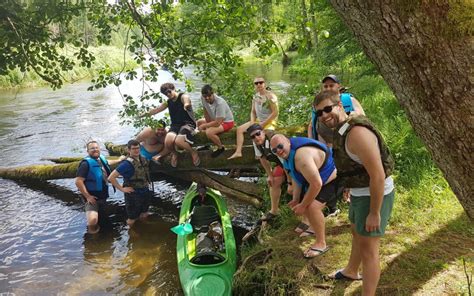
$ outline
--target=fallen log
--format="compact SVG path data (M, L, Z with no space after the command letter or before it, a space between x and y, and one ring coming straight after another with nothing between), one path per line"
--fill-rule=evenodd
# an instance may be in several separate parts
M200 168L193 167L193 171L178 169L152 163L151 170L154 173L162 173L177 178L202 183L207 186L218 190L225 195L251 204L255 206L260 206L263 193L262 189L257 186L257 184L242 181L219 175ZM0 168L0 177L14 180L29 181L43 181L55 179L74 178L80 161L58 164L34 165L22 167L10 168Z

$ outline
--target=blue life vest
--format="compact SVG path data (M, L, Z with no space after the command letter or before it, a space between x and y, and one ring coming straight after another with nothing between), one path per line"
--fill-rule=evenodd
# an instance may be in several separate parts
M348 114L353 111L354 111L354 109L352 101L352 94L348 93L343 93L341 94L340 95L340 99L346 113ZM313 139L317 140L318 139L318 135L316 127L317 125L317 116L316 111L313 107L312 112L312 116L311 123L312 133Z
M290 174L293 180L301 187L303 192L306 192L309 184L301 173L296 170L294 158L295 158L296 150L302 147L307 146L311 146L320 149L325 152L326 156L321 168L318 168L323 184L325 184L335 169L335 165L334 160L332 156L332 149L328 148L325 144L313 139L302 137L293 137L289 139L291 144L289 156L283 163L284 167Z
M87 177L85 183L87 190L92 191L103 191L103 172L100 165L96 159L95 159L88 156L83 159L88 162L89 168ZM107 173L107 174L111 174L111 170L107 161L104 156L100 155L99 158L103 165Z

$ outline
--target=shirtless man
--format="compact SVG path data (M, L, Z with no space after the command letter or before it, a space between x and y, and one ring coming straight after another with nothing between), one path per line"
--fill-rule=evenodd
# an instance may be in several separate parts
M149 127L144 128L137 136L136 139L141 144L140 149L140 154L148 160L151 160L154 156L158 154L162 151L164 147L165 139L167 133L166 128L166 123L162 120L160 120L156 129Z

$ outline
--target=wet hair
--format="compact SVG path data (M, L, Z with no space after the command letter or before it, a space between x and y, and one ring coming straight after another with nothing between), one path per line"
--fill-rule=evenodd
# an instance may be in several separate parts
M169 90L175 90L175 88L174 84L170 83L165 83L160 86L160 92L164 94Z
M334 104L339 102L340 101L340 97L339 92L331 90L325 90L316 94L313 103L313 105L317 105L324 101L325 100L329 99Z
M95 140L90 140L92 141L88 141L86 144L86 149L88 150L89 149L89 145L94 143L98 144L99 143Z
M133 139L129 141L128 140L127 147L129 149L131 149L132 146L140 146L140 144L137 140Z
M210 86L212 85L207 84L203 86L201 90L201 94L204 95L212 95L214 92L212 87Z

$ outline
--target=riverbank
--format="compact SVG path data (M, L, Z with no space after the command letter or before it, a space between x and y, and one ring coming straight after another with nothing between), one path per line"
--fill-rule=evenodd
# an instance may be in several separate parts
M396 161L396 170L394 174L396 189L395 205L386 235L382 240L381 249L382 274L378 292L383 295L456 295L469 293L464 266L464 260L468 275L472 276L474 268L474 227L441 173L432 160L424 145L415 134L405 114L381 76L374 72L368 62L361 64L351 58L329 65L311 55L295 55L287 70L296 81L284 96L279 97L280 110L285 110L278 119L286 125L306 125L309 119L309 107L313 99L314 90L319 88L321 78L330 73L336 74L361 103L367 115L381 131ZM311 260L303 259L303 253L311 244L314 239L300 238L293 231L297 224L297 219L282 200L280 225L265 232L262 244L244 246L241 253L243 266L234 279L234 294L241 295L337 295L360 293L361 282L338 282L328 279L327 275L345 266L350 252L351 238L347 204L340 205L343 211L338 217L327 219L326 241L331 248L326 254Z
M453 194L446 188L424 188L427 196L437 200L430 208L421 209L410 205L410 196L417 193L412 190L406 191L398 190L393 215L386 234L381 243L382 274L378 289L379 295L458 295L467 294L468 290L463 260L466 260L466 268L471 277L473 272L474 228ZM343 204L342 213L333 218L327 218L327 242L331 249L327 253L309 260L303 258L303 253L311 244L314 238L300 238L293 230L299 221L286 206L282 206L282 213L279 222L281 226L272 228L265 232L263 244L242 247L242 260L250 256L234 279L234 294L239 295L339 295L360 293L361 283L330 280L327 275L345 266L347 262L351 246L350 224L348 218L348 205Z
M76 66L71 71L63 72L63 76L65 77L65 83L72 83L97 76L99 72L107 64L112 72L119 72L124 69L136 68L137 64L131 58L127 51L124 56L124 50L113 46L99 46L101 47L90 48L96 59L91 68ZM45 86L48 84L35 73L31 71L24 73L18 69L10 70L8 75L0 75L0 89L28 88L35 87Z

